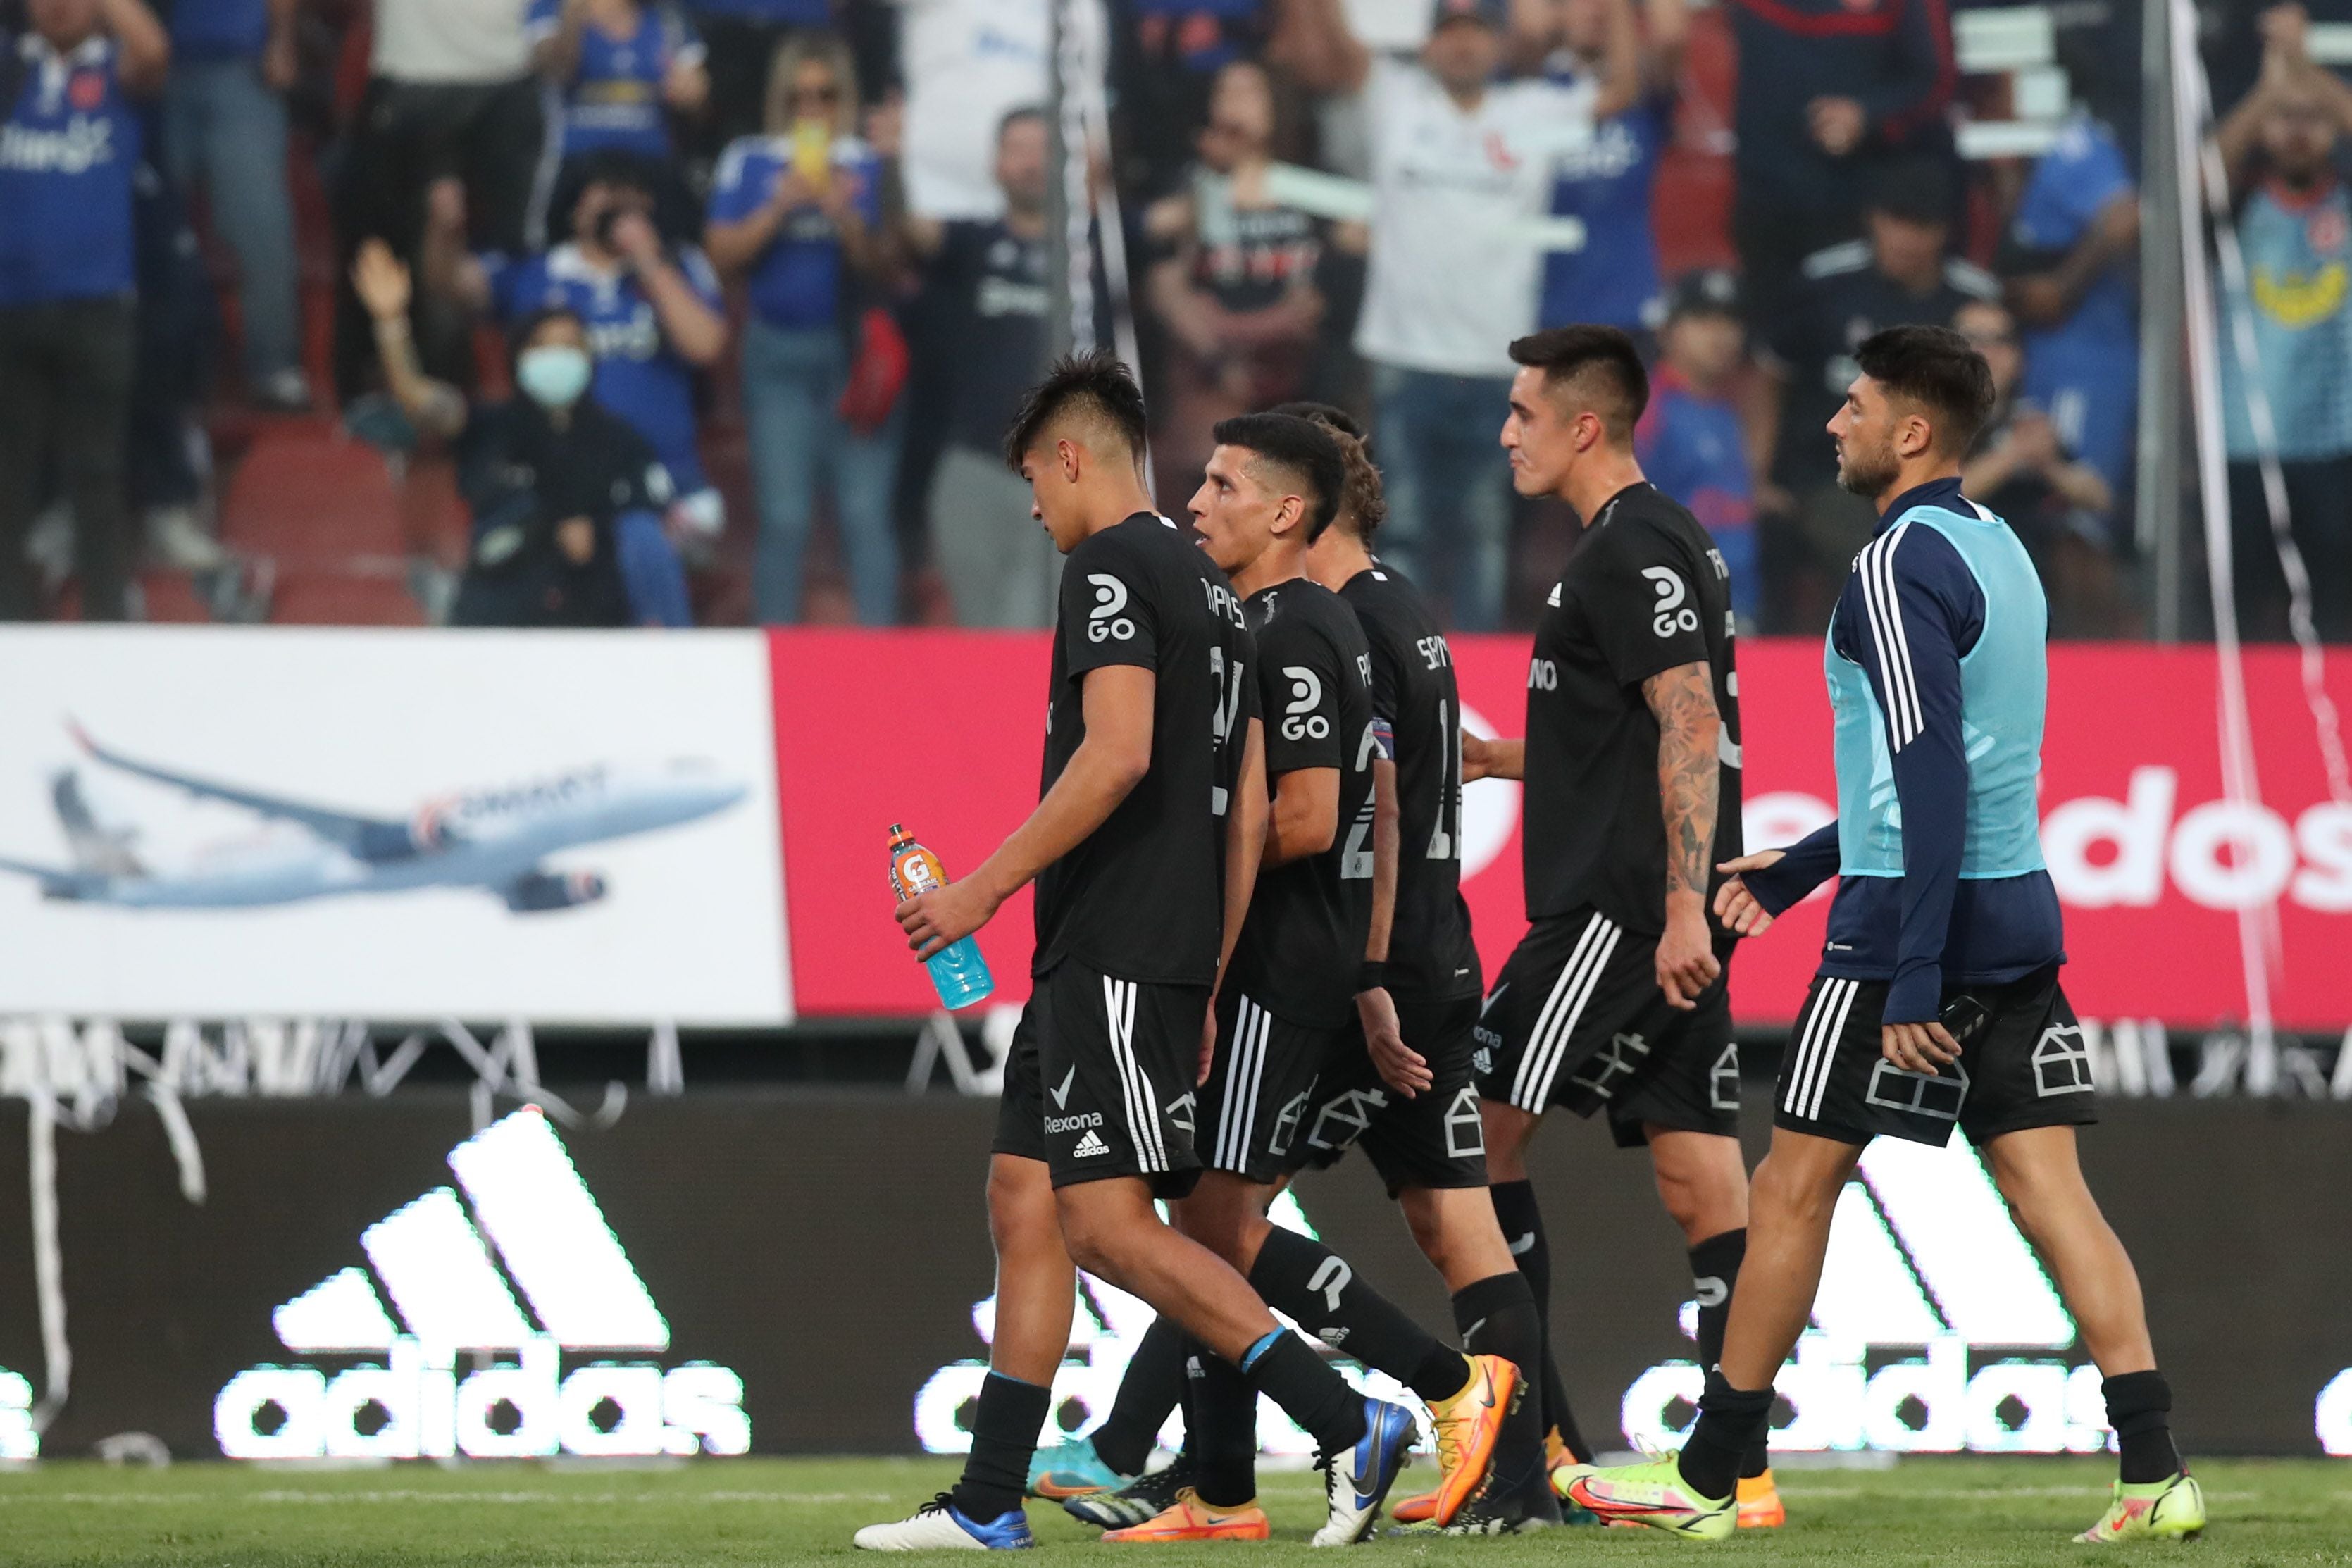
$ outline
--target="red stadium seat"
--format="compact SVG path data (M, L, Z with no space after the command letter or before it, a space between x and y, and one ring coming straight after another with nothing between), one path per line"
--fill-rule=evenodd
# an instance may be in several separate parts
M261 427L227 488L222 508L223 539L239 550L275 556L287 570L367 555L397 559L406 553L399 500L388 464L378 449L349 439L317 421L289 421Z

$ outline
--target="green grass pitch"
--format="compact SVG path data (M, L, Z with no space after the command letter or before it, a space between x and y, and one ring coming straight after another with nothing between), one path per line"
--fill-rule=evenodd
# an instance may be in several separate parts
M0 1470L0 1564L220 1565L224 1568L404 1568L413 1564L788 1564L853 1560L848 1537L858 1524L903 1515L953 1478L950 1461L741 1459L654 1470L509 1464L446 1470L415 1465L353 1470L186 1465L153 1471L76 1461ZM1512 1541L1375 1541L1358 1550L1362 1563L1442 1562L1504 1565L1585 1562L1663 1563L1689 1554L1727 1563L2025 1564L2083 1563L2090 1551L2068 1542L2104 1506L2109 1460L1911 1459L1888 1471L1784 1470L1791 1521L1785 1531L1702 1547L1635 1531L1582 1528ZM2127 1556L2201 1564L2352 1564L2352 1466L2341 1460L2202 1462L2212 1526L2200 1542L2126 1550ZM1271 1544L1108 1549L1049 1504L1029 1505L1045 1562L1101 1563L1136 1552L1166 1568L1265 1568L1335 1561L1304 1544L1318 1510L1311 1475L1289 1471L1263 1478L1278 1537Z

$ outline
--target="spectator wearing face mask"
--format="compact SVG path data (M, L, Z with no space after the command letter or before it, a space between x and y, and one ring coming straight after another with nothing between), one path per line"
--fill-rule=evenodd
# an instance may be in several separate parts
M133 180L140 158L140 127L129 99L152 94L162 86L170 54L166 35L139 0L28 0L26 31L0 34L0 619L32 620L40 606L24 546L51 464L72 509L84 619L120 620L126 615L124 436L134 357Z
M570 239L546 251L520 256L467 254L461 216L438 211L425 247L426 283L471 311L489 310L508 330L541 310L563 307L585 323L598 404L630 425L656 452L677 489L669 521L680 538L697 544L715 539L724 527L723 502L705 474L697 445L694 375L717 364L726 347L727 330L718 277L698 247L666 244L655 220L655 178L640 161L610 150L593 154L578 174L578 195L570 205Z
M424 375L408 335L409 272L382 241L370 241L355 258L353 286L374 325L388 389L419 437L454 444L461 492L473 510L472 549L452 620L467 625L596 626L691 625L683 571L663 531L659 514L673 492L669 476L647 441L594 397L589 325L561 304L528 313L515 327L511 367L518 394L507 402L473 407L456 387Z
M705 239L722 273L743 279L751 309L742 353L743 396L761 529L753 568L754 613L764 625L798 621L803 614L803 567L820 495L829 491L858 620L884 626L897 620L898 563L891 505L900 429L895 407L872 425L844 416L861 314L852 305L857 283L879 271L880 167L871 150L854 132L859 119L849 52L837 39L814 35L785 43L776 52L771 81L767 134L738 140L722 158L711 193Z

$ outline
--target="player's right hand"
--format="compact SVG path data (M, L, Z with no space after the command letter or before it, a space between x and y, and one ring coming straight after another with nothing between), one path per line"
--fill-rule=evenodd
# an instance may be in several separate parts
M1213 1069L1218 1030L1217 1009L1213 994L1204 1016L1197 1065L1195 1088L1205 1087Z
M1465 729L1460 731L1461 776L1464 783L1472 782L1489 776L1490 742Z
M1657 946L1654 963L1656 983L1670 1006L1682 1011L1696 1010L1698 996L1721 974L1721 964L1713 952L1712 936L1696 894L1669 894L1664 929Z
M1409 1100L1433 1086L1433 1076L1424 1058L1403 1042L1393 998L1384 987L1375 987L1358 994L1356 1001L1369 1055L1382 1082Z
M1716 890L1713 907L1717 918L1727 929L1742 937L1760 935L1773 924L1776 917L1765 910L1738 873L1766 868L1781 860L1785 852L1773 848L1717 864L1717 869L1733 875Z

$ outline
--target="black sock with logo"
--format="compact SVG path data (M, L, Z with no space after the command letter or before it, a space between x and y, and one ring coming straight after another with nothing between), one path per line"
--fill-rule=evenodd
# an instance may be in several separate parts
M1187 1360L1191 1346L1189 1338L1174 1321L1163 1316L1156 1320L1144 1334L1124 1373L1110 1414L1092 1436L1096 1454L1109 1468L1130 1477L1141 1474L1169 1415L1182 1402L1187 1387Z
M984 1380L977 1400L971 1433L972 1444L961 1477L951 1494L952 1506L966 1517L984 1523L1020 1507L1027 1486L1028 1469L1051 1405L1051 1389L991 1371Z
M1460 1393L1471 1377L1465 1357L1435 1339L1356 1275L1349 1265L1318 1242L1276 1226L1263 1242L1249 1275L1249 1284L1267 1304L1285 1313L1335 1351L1399 1379L1427 1402L1444 1401Z
M1696 1340L1701 1366L1711 1371L1720 1361L1732 1294L1745 1251L1746 1231L1744 1227L1706 1237L1689 1251L1696 1310ZM1761 1475L1769 1467L1768 1439L1761 1436L1743 1459L1740 1474L1743 1479Z
M1239 1508L1255 1497L1255 1463L1257 1450L1256 1426L1257 1390L1247 1376L1227 1362L1188 1340L1192 1373L1186 1383L1187 1417L1185 1451L1194 1466L1193 1488L1203 1501L1217 1508Z
M1298 1426L1316 1439L1323 1454L1337 1455L1355 1445L1365 1434L1365 1399L1299 1335L1283 1330L1257 1352L1244 1374L1253 1386L1276 1403ZM1204 1369L1213 1358L1203 1354Z
M1542 1360L1542 1331L1527 1277L1516 1270L1473 1282L1452 1297L1453 1314L1467 1351L1499 1356L1518 1367L1521 1386L1499 1436L1491 1466L1495 1496L1523 1497L1528 1512L1546 1519L1558 1519L1559 1510L1543 1462L1543 1399L1538 1380Z
M2184 1468L2168 1426L2171 1394L2168 1382L2160 1371L2153 1369L2105 1379L2102 1385L2110 1425L2117 1435L2119 1449L2119 1478L2125 1484L2143 1484L2163 1480Z
M1759 1390L1735 1390L1718 1369L1709 1369L1699 1404L1699 1416L1679 1457L1679 1469L1684 1482L1706 1498L1730 1498L1736 1491L1745 1456L1763 1437L1776 1394L1770 1386Z
M1589 1462L1593 1455L1579 1430L1551 1351L1552 1336L1549 1325L1550 1262L1541 1218L1531 1181L1523 1179L1492 1185L1489 1190L1505 1238L1530 1288L1538 1319L1544 1329L1539 1389L1542 1398L1542 1426L1556 1432L1577 1460Z

